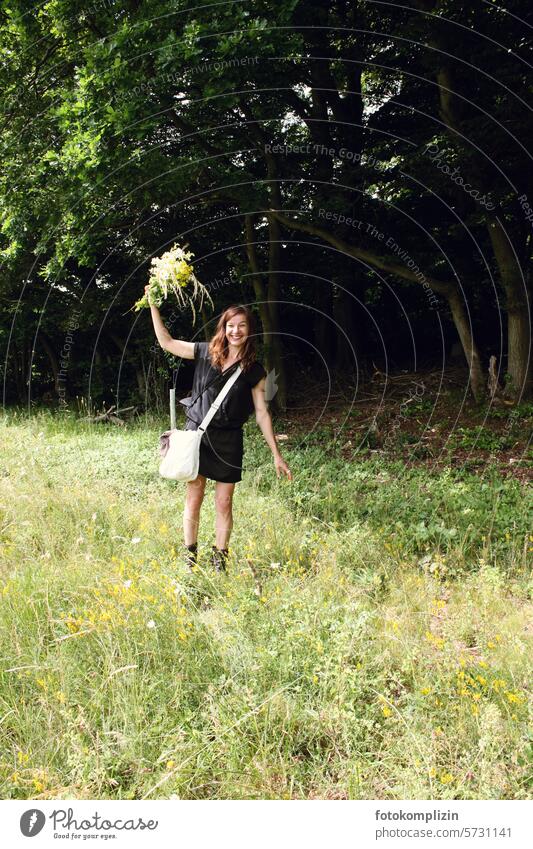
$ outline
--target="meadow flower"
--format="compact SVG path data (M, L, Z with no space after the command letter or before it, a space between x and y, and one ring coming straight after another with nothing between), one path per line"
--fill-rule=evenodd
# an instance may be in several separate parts
M141 542L141 538L139 537L135 537L131 539L131 544L135 545Z
M198 299L200 308L202 307L204 296L214 305L207 288L199 282L189 261L195 255L191 252L186 251L175 244L170 250L165 252L161 257L154 257L151 262L148 290L133 306L136 311L153 305L159 307L171 292L175 296L180 307L190 306L193 311L193 317L195 321L194 300ZM182 290L190 285L191 294L187 295Z
M513 704L520 704L524 699L523 697L518 694L511 692L506 692L505 695L508 701Z
M152 619L146 623L146 627L150 629L152 629L156 627L156 624L154 620Z

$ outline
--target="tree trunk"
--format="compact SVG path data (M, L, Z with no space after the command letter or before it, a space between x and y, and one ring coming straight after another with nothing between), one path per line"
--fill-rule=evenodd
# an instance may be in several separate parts
M333 315L338 327L336 334L337 341L335 359L336 368L340 371L351 372L357 371L356 329L353 313L353 300L349 292L342 288L334 287L338 290L333 294Z
M471 331L470 322L464 306L463 300L461 295L458 291L448 294L448 301L454 322L468 363L470 376L470 387L475 400L478 403L482 402L485 397L485 380L478 349L474 341Z
M527 397L531 397L531 373L530 364L531 328L527 304L515 309L509 305L507 310L508 322L508 355L507 372L510 376L510 384L505 387L505 396L517 403Z
M45 352L48 358L54 379L54 387L56 394L59 394L59 367L57 358L50 342L45 334L41 330L41 341Z
M283 347L281 337L279 309L279 261L281 246L281 238L279 222L272 216L268 216L269 228L269 260L268 283L268 307L270 315L270 339L272 354L272 361L275 373L277 392L272 400L274 408L279 411L285 411L287 406L287 396L286 377L283 356Z
M517 402L531 391L530 366L530 321L527 290L513 245L499 220L494 214L486 213L485 219L502 283L506 293L508 320L508 361L507 372L511 381L505 388L505 395ZM448 129L453 142L460 153L465 149L461 112L464 108L464 101L456 94L462 89L453 68L446 59L441 59L442 63L436 75L439 92L440 114ZM483 161L476 155L466 161L479 186L485 185ZM437 35L433 44L438 50L444 46Z
M497 218L491 218L487 223L493 249L506 295L506 305L508 321L507 339L508 343L508 353L507 372L509 380L505 387L505 396L518 404L523 397L528 397L531 392L531 371L530 367L531 329L527 287L521 268L507 234Z
M334 338L332 331L332 323L329 317L333 312L332 295L331 288L328 284L321 280L315 280L315 290L316 294L314 299L316 310L314 313L313 330L313 336L316 344L320 352L327 362L331 362L335 353Z
M17 394L17 398L20 403L25 403L27 399L27 383L25 371L26 369L25 345L23 340L20 349L16 342L13 342L13 350L14 372L16 390Z
M274 370L277 389L276 395L270 401L271 408L278 411L286 409L286 384L284 363L282 357L282 348L279 333L279 320L276 301L274 309L270 297L270 288L266 288L260 268L256 248L255 233L252 215L245 215L246 249L249 262L252 273L252 281L262 326L265 357L265 366L268 372ZM272 268L269 274L269 280L278 277Z
M136 369L136 377L138 388L139 394L143 399L146 391L146 379L144 368L144 366L140 368L138 366Z
M362 260L369 265L391 274L426 287L428 286L447 300L463 347L470 371L470 386L476 402L480 402L485 396L485 384L479 352L472 335L468 319L459 290L452 281L440 281L426 275L423 283L408 267L388 258L384 258L372 252L346 242L324 228L287 218L277 211L273 212L284 226L314 235L331 244L345 254Z

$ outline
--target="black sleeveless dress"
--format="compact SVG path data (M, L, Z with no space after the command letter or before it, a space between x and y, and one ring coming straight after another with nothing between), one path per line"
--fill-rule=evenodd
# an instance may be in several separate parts
M241 482L244 450L243 437L243 426L255 408L251 389L267 374L264 367L256 360L249 370L240 374L206 429L200 444L199 474L215 481L232 483ZM238 367L238 362L221 372L212 366L209 355L207 342L195 342L194 347L195 368L191 396L180 401L186 408L186 430L196 430L223 386Z

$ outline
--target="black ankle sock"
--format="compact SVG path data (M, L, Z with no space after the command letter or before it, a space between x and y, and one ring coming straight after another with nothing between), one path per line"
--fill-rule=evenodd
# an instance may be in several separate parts
M189 545L185 545L186 557L186 561L191 568L197 566L197 554L198 544L194 543Z

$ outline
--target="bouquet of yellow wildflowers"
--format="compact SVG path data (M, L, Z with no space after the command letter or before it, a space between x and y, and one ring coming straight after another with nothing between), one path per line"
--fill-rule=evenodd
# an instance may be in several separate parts
M193 314L193 324L196 316L195 303L199 303L201 309L205 296L213 304L206 287L201 284L197 278L190 260L194 254L175 245L171 249L158 257L152 259L149 280L149 287L141 299L136 302L134 306L135 311L148 307L152 305L159 307L171 292L177 298L180 308L191 307ZM185 287L190 287L188 292L184 292Z

